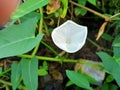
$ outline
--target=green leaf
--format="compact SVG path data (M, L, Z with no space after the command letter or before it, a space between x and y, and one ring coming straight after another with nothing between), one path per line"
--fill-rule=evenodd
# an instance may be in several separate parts
M76 16L80 15L84 16L87 12L87 10L77 7L75 9L75 14Z
M106 33L103 33L102 36L102 38L110 42L113 40L113 37L110 35Z
M72 81L68 81L66 85L68 87L74 84Z
M0 67L0 75L2 72L2 67Z
M35 58L34 58L30 60L28 59L23 59L21 60L22 70L22 75L23 81L25 85L27 88L27 90L37 90L38 86L38 60Z
M93 90L90 86L88 81L83 75L79 73L74 71L66 70L67 77L76 85L78 86L86 89Z
M40 66L40 68L38 72L39 77L40 76L44 76L48 74L48 70L47 72L48 68L48 66L46 61L44 61L42 66Z
M61 15L61 18L65 18L65 17L67 13L68 5L68 0L61 0L61 1L63 5L63 11Z
M30 19L30 18L34 18L35 17L39 20L40 18L40 14L37 12L31 12L20 18L20 21L23 22Z
M113 42L112 46L115 47L120 47L120 34L117 36L116 36L115 40Z
M76 7L75 10L75 14L76 16L80 15L84 16L87 12L88 11L84 9L79 7ZM78 0L78 3L84 6L86 5L86 1L88 0Z
M15 20L31 12L32 11L33 11L39 8L44 6L49 3L50 0L28 0L26 1L24 2L26 3L23 3L19 6L15 12L12 17L12 19L16 19Z
M103 84L101 88L101 90L109 90L109 85L107 84Z
M108 90L118 90L118 86L116 84L112 84L108 86L110 86L110 89Z
M88 81L90 83L96 83L97 85L98 81L96 79L88 75L84 74L84 76Z
M16 90L17 86L18 87L21 74L21 68L20 64L14 63L12 64L11 77L11 81L13 90Z
M106 84L103 84L100 90L118 90L118 89L117 85L105 83Z
M78 0L78 3L85 6L87 1L88 0Z
M95 6L96 6L96 0L88 0L88 2Z
M113 47L114 57L119 58L120 58L120 41L119 43L120 39L120 33L119 36L118 34L112 44Z
M46 70L48 70L48 66L46 61L44 61L43 64L42 68Z
M105 83L109 83L113 81L114 79L112 75L111 75L107 76L107 77L105 81Z
M38 70L38 75L40 76L44 76L48 74L48 72L44 69L42 68Z
M100 52L96 54L101 58L101 59L106 70L108 70L110 73L115 79L118 85L120 86L120 66L113 57L109 56L107 53L103 52Z
M119 58L120 58L120 47L113 47L114 57Z
M25 53L29 51L35 47L41 40L43 36L43 34L37 35L37 37L35 37L35 31L37 20L36 18L31 18L33 19L28 20L25 22L19 25L13 25L9 27L4 29L5 30L0 31L0 52L1 50L0 54L0 58L8 57L9 56L13 56Z

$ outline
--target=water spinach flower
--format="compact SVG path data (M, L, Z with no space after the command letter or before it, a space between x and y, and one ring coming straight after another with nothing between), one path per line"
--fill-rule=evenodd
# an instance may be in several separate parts
M87 35L87 27L85 26L80 25L70 20L67 20L67 21L58 27L53 30L52 35L52 39L56 46L65 51L69 53L74 53L81 49L84 45L86 41Z

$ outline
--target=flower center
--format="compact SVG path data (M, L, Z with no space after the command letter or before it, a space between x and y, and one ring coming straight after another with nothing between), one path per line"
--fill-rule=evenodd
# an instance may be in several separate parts
M71 38L67 38L66 40L66 44L70 44L71 42Z

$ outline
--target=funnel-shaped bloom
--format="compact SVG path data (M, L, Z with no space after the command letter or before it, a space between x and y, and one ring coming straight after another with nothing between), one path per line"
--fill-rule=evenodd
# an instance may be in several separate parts
M86 26L82 26L77 24L74 22L70 20L67 21L58 27L53 30L52 35L53 42L54 42L56 46L57 46L61 49L69 53L73 53L76 52L82 48L85 43L87 35L87 28Z

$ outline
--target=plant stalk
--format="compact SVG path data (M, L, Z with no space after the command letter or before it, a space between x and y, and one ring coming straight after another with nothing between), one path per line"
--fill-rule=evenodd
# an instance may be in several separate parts
M82 59L76 60L72 59L58 58L54 58L41 56L35 56L37 59L45 61L57 62L61 62L72 63L76 63L85 64L89 66L93 66L99 68L100 70L104 70L104 68L102 64L103 63L94 63L87 61L89 60ZM19 57L26 58L32 58L32 55L27 55L23 54L25 55L19 55ZM62 59L62 60L61 61L61 59Z
M41 34L42 33L43 23L43 9L42 8L38 9L40 10L40 19L39 30L38 34ZM34 56L37 52L40 45L40 42L34 49L32 53L32 56Z
M109 20L109 17L106 16L96 11L82 5L72 1L73 0L68 1L71 3L72 3L72 4L82 8L98 16L105 19L105 20Z
M10 68L6 70L0 74L0 76L1 76L9 72L10 70L11 72L11 68Z
M13 85L9 82L5 81L1 79L0 78L0 83L2 83L6 85L12 86Z

